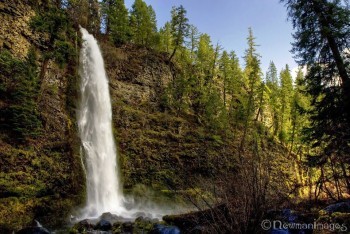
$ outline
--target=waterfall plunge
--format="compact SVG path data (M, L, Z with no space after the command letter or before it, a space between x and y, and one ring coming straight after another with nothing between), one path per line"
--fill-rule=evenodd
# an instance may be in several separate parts
M124 197L122 190L117 162L117 155L112 128L112 112L108 81L104 67L103 59L96 39L83 28L81 28L83 43L80 55L80 66L79 73L81 78L80 89L81 98L78 113L78 122L80 137L82 142L87 185L87 204L80 219L92 217L97 217L105 212L110 212L128 219L134 219L141 212L148 217L161 219L163 215L173 213L178 209L168 203L163 207L156 205L149 201L145 200L135 204L133 197Z
M80 88L81 96L81 100L78 115L78 123L85 159L85 164L87 180L87 203L86 212L88 216L96 216L108 211L118 213L123 213L124 209L123 204L123 196L120 185L117 161L117 155L116 148L112 131L112 116L111 103L109 91L108 79L105 72L103 59L99 48L96 39L91 35L85 29L81 28L83 43L80 56L80 69L79 73L81 78Z

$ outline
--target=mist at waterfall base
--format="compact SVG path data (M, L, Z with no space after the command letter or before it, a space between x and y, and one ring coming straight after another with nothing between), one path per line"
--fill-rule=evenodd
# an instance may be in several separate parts
M174 209L170 204L162 207L144 199L138 202L131 196L125 196L122 190L117 154L112 128L112 112L108 81L101 52L96 39L83 28L80 28L82 35L83 42L80 54L80 66L79 73L81 78L80 85L80 103L78 111L78 122L79 132L82 144L82 154L87 184L87 203L78 216L80 220L87 218L96 218L104 213L109 212L127 219L135 219L139 214L152 218L160 218L167 214L174 213Z

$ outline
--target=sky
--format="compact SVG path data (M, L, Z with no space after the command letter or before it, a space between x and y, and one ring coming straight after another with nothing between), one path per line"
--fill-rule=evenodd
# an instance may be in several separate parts
M292 34L293 30L291 22L287 20L287 14L285 6L277 0L144 0L147 4L152 6L156 13L158 29L171 19L170 13L172 6L176 6L183 5L187 12L187 16L189 23L195 25L201 33L206 33L210 35L214 46L218 42L225 50L229 51L234 50L240 59L241 63L243 63L244 52L247 47L248 28L251 27L256 40L256 44L258 44L257 51L261 56L261 69L265 73L269 65L270 61L273 61L279 72L287 63L294 74L297 66L290 51L292 48L291 44L293 41ZM125 0L126 5L130 10L134 0Z

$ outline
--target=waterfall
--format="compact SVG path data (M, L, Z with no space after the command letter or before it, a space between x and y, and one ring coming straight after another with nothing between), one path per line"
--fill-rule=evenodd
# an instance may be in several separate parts
M108 79L104 67L104 62L96 39L83 28L81 28L83 43L80 55L80 68L79 73L81 78L80 89L81 100L78 112L78 123L80 136L82 143L87 184L87 204L85 212L87 216L96 216L106 212L114 212L118 214L124 212L123 201L123 197L118 169L117 153L112 130L112 115L111 100L109 90Z
M141 201L135 202L134 197L130 196L127 197L123 195L119 173L117 153L112 130L112 111L108 80L104 66L103 58L96 39L83 28L81 30L83 42L80 54L80 64L79 73L81 78L80 85L80 103L78 111L78 122L79 132L82 144L82 153L87 185L87 203L85 208L81 212L81 216L77 219L91 218L95 218L104 213L109 212L128 219L132 219L137 218L141 211L144 216L161 219L163 215L174 212L174 208L169 204L161 206L145 199Z

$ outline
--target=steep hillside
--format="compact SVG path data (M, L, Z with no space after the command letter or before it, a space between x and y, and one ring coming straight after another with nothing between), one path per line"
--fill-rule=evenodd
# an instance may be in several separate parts
M0 84L1 88L0 109L1 114L0 123L1 132L0 137L0 210L0 230L17 229L30 222L36 217L40 217L45 222L59 222L65 220L71 208L76 206L81 202L84 191L83 174L79 152L79 142L77 135L74 106L76 101L76 80L74 64L62 67L51 59L45 60L46 64L43 68L45 48L48 42L43 35L34 33L29 24L31 17L35 15L35 11L26 3L19 1L0 2L1 37L0 42ZM31 50L35 57L32 65L28 56ZM29 67L33 68L34 78L30 78ZM38 124L35 129L31 124Z
M288 154L286 148L275 141L259 123L254 123L253 127L248 129L245 147L240 147L244 126L238 125L233 132L211 130L191 112L176 112L166 102L169 88L177 74L181 72L176 65L167 61L168 55L140 46L128 44L116 48L104 38L99 39L105 60L105 64L110 81L110 90L112 98L114 131L120 157L124 188L129 191L137 185L145 185L155 190L178 191L196 205L209 201L214 203L223 201L230 202L236 207L242 205L242 199L253 193L260 196L259 192L283 202L290 190L287 183L292 177L292 170L289 165L292 156ZM78 137L75 114L78 84L78 46L73 54L67 60L65 64L59 63L57 58L48 56L51 48L49 34L35 32L30 24L32 18L37 12L27 4L20 1L0 2L0 19L3 25L0 29L0 113L0 218L0 230L4 232L21 228L36 218L46 225L53 225L65 220L69 213L84 202L85 184L84 176L80 155L80 142ZM255 169L258 165L266 173L266 178L260 178ZM257 154L267 162L261 163L256 160ZM260 187L255 187L257 180Z
M164 189L178 189L182 190L201 189L212 191L224 184L229 182L229 186L238 186L242 183L248 184L248 177L242 178L239 170L243 167L251 168L256 166L253 161L256 153L268 161L264 165L268 171L266 180L275 179L269 182L270 195L285 197L289 190L287 183L293 176L294 168L290 167L294 156L289 154L286 148L269 135L261 124L256 123L248 132L247 142L243 151L239 153L243 132L243 126L238 126L234 132L216 131L211 130L204 124L198 121L197 117L190 112L177 113L171 109L164 107L164 102L169 86L178 72L173 64L168 64L166 55L141 47L127 45L117 48L105 43L101 43L110 82L110 88L113 101L113 118L118 147L121 158L121 164L124 180L124 187L128 188L141 183L159 190ZM249 176L253 175L255 171L250 171ZM247 180L245 181L230 181L237 180ZM207 184L211 184L210 189Z

